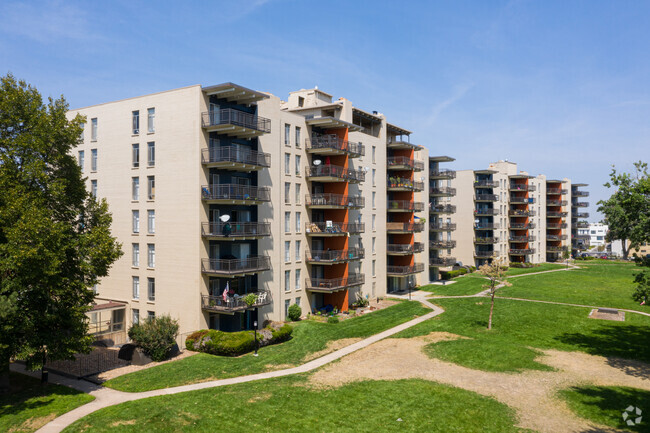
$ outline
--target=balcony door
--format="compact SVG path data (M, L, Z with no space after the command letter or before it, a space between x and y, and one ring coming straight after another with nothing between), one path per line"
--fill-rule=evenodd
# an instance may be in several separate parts
M232 245L232 253L236 258L241 259L245 259L249 257L251 253L251 245L248 243L236 243Z
M209 107L210 119L210 123L214 125L215 124L219 124L220 112L220 107L218 104L210 103Z
M235 222L242 223L251 222L251 211L249 210L233 210L231 213L232 221Z

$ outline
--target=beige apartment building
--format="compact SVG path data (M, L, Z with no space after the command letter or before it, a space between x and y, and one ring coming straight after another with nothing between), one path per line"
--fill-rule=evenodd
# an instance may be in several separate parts
M90 319L96 330L122 331L141 319L166 313L179 320L182 334L209 327L226 331L260 328L266 320L285 320L290 304L299 304L304 312L335 309L344 311L360 296L370 299L427 282L430 276L424 272L429 254L429 228L423 214L428 193L423 186L430 173L426 149L410 142L410 131L388 122L384 115L355 107L348 99L334 97L316 88L291 92L287 101L231 83L205 87L198 85L72 110L70 116L80 113L88 119L76 154L93 194L107 200L114 220L112 230L126 252L96 288L99 297Z

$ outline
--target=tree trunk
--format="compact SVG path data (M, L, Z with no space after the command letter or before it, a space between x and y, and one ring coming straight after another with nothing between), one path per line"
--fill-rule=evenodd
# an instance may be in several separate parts
M10 361L8 357L6 359L3 355L0 359L0 394L4 393L8 393L10 388L10 375L9 377L10 368L9 370Z
M491 330L492 328L492 322L494 303L494 298L496 290L493 289L491 292L491 302L489 318L488 325L488 330Z

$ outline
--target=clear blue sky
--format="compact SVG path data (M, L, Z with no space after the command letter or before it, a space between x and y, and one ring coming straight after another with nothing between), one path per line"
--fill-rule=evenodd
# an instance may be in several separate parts
M6 0L0 4L0 74L10 72L36 86L44 95L65 95L72 108L194 84L207 85L230 81L285 97L289 91L316 86L337 96L345 96L362 109L383 111L392 122L414 131L412 141L429 147L431 155L444 154L456 157L454 169L484 168L491 160L509 159L531 174L543 173L557 178L566 176L590 184L591 221L599 220L594 203L610 194L603 186L613 165L628 172L637 159L650 160L650 2L632 1L383 1L304 1L292 0L173 2L105 1L18 2Z

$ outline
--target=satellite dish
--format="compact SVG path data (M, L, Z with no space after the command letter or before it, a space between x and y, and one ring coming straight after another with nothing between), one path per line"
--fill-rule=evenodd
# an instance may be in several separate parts
M220 215L220 219L222 222L226 222L230 220L230 215L222 215L221 217Z
M314 160L313 163L313 165L318 166L323 162L320 160Z

